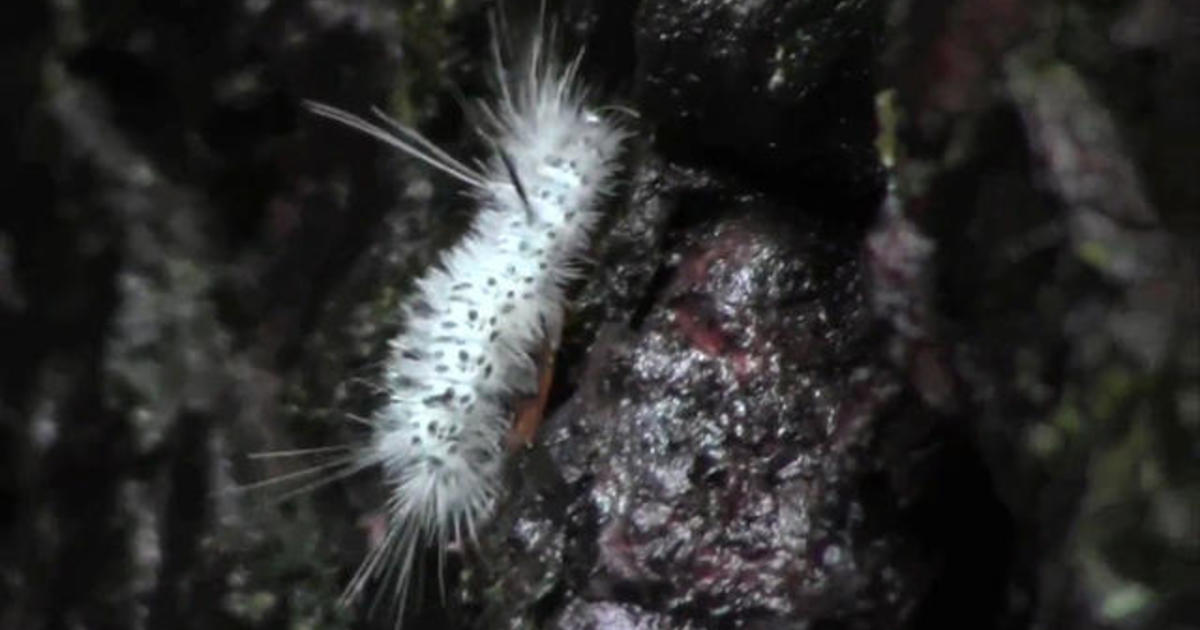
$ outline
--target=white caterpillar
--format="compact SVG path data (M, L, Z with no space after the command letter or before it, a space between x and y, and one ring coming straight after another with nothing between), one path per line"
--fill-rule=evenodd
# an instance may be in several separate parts
M484 109L491 126L478 131L495 149L488 161L475 170L447 154L414 130L384 118L386 128L329 106L309 103L311 111L371 134L469 185L480 208L468 233L417 281L415 293L403 309L407 322L403 333L391 340L383 378L388 401L370 420L370 443L353 453L350 470L380 464L389 495L387 532L362 564L345 592L355 598L371 580L392 576L399 607L424 544L436 545L441 552L450 542L474 539L477 526L489 516L499 495L513 401L537 391L537 367L534 356L558 338L563 318L565 285L580 273L579 261L599 216L598 203L612 184L619 147L627 133L602 114L585 106L585 91L576 79L581 56L565 66L542 54L540 38L536 37L526 70L512 87L495 45L498 103Z

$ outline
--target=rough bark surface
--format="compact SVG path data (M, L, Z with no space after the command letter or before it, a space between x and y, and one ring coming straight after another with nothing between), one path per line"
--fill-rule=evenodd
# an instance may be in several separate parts
M427 583L406 622L446 628L1168 629L1200 627L1200 307L1195 251L1200 242L1200 13L1194 5L1155 0L1098 3L979 0L568 0L550 5L566 44L588 46L584 73L602 100L638 111L626 168L558 352L550 409L536 445L513 458L509 495L475 546L450 555L445 597ZM347 443L362 437L348 416L369 414L380 396L371 386L411 278L462 232L471 209L456 185L362 137L302 114L304 97L361 111L378 104L463 157L480 153L456 94L486 95L487 3L383 0L224 0L196 2L15 2L0 27L4 204L0 222L0 620L2 628L391 628L388 606L339 608L338 595L381 523L379 487L369 473L292 496L287 485L240 493L236 488L320 462L250 459L253 452ZM534 14L538 2L506 2L515 16Z

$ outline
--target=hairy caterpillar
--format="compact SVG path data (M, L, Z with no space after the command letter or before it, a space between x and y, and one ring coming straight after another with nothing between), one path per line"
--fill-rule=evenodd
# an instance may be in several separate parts
M392 579L400 625L406 591L425 544L435 545L441 554L450 543L472 539L498 499L514 400L537 392L538 368L535 356L558 338L563 318L566 284L580 273L579 261L599 216L598 203L612 185L619 147L628 134L606 116L585 105L586 93L577 76L582 53L565 65L543 50L542 36L534 36L529 56L512 81L500 55L499 31L493 23L493 50L498 98L494 105L481 105L487 124L477 130L493 150L488 160L473 168L454 158L415 131L374 111L381 125L321 103L308 103L309 110L367 133L465 183L479 207L468 233L417 280L416 290L403 309L404 331L391 340L382 379L387 401L369 420L370 439L338 462L345 474L380 465L388 496L386 533L369 553L346 588L345 599L354 599L375 579Z

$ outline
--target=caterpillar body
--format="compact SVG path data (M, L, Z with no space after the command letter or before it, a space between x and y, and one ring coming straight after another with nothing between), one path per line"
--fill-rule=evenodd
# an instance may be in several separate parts
M396 625L401 623L406 590L425 545L435 545L441 554L450 543L472 539L499 499L513 400L536 392L538 366L534 358L562 329L566 285L581 272L580 260L600 215L598 204L612 186L620 145L629 134L607 116L586 106L586 91L577 80L581 53L566 65L543 53L541 37L535 37L527 64L511 85L494 39L495 71L499 94L495 104L482 106L488 124L477 130L493 149L492 155L475 169L463 164L410 128L389 120L376 110L382 125L325 105L307 103L314 113L346 124L386 142L467 184L479 209L466 235L417 280L414 294L404 307L405 330L390 341L382 379L387 401L369 420L370 439L347 458L350 471L380 465L388 497L386 534L372 548L347 587L345 598L354 600L373 579L390 578L398 607Z

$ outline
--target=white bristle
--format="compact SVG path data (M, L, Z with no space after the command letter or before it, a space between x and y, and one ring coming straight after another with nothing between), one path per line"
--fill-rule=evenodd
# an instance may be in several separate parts
M499 496L513 402L537 391L538 367L534 359L548 342L556 340L562 325L566 284L580 273L580 261L599 216L599 202L612 182L619 146L627 134L606 117L586 107L576 76L579 58L565 66L546 59L540 41L535 41L526 73L509 86L510 71L497 60L498 102L484 108L492 127L480 131L494 150L480 171L464 165L409 128L383 118L385 127L325 105L309 103L311 111L368 133L433 166L471 187L480 207L467 234L418 280L414 294L404 307L405 329L391 343L382 381L388 401L371 419L371 439L349 468L381 465L388 494L388 527L381 543L374 547L347 589L347 596L356 597L368 583L394 574L392 588L400 606L425 545L445 546L473 539L478 527L489 518Z

